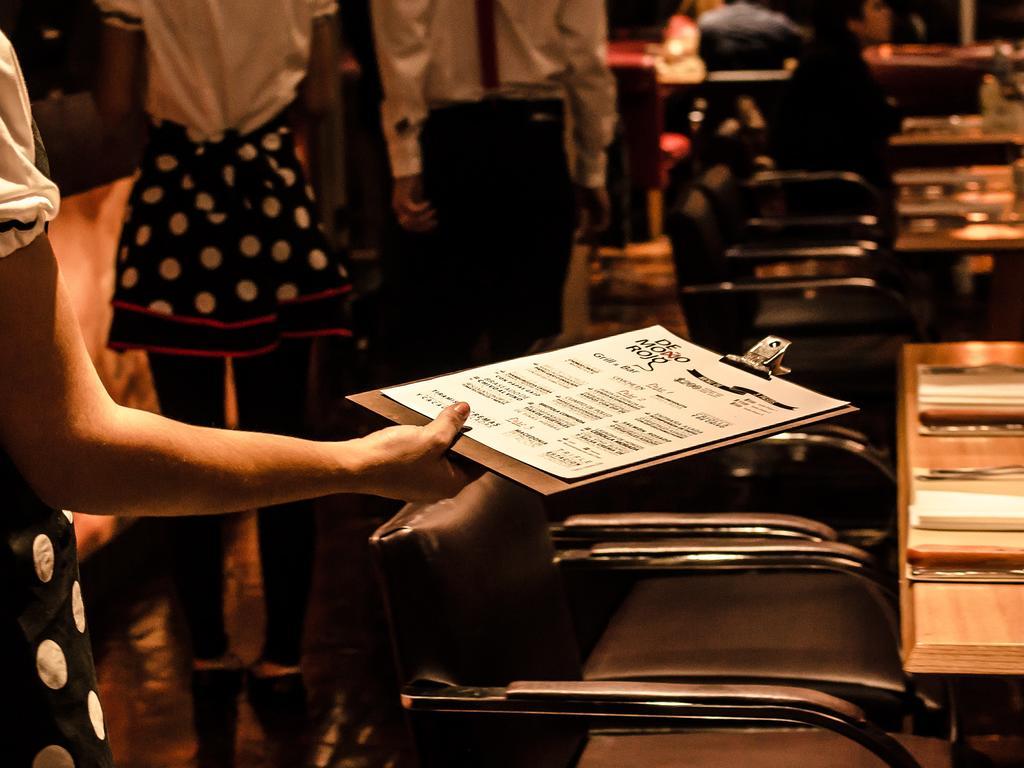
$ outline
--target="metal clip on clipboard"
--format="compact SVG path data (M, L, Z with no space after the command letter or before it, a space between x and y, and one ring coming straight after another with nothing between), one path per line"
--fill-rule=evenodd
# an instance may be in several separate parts
M729 354L721 358L720 362L728 364L758 376L764 379L770 379L774 376L783 376L791 371L782 365L784 355L791 345L791 341L777 336L767 336L741 356Z

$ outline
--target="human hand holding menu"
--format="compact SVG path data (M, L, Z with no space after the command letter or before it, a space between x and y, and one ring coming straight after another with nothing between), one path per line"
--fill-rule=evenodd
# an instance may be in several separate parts
M503 475L507 457L571 484L638 465L647 465L761 437L792 427L855 410L849 403L831 398L775 377L764 378L721 360L721 355L687 342L658 325L612 337L386 389L380 393L404 407L431 419L453 402L466 401L471 405L470 438L503 456L501 466L488 466ZM352 399L400 421L393 406L376 406L359 394Z

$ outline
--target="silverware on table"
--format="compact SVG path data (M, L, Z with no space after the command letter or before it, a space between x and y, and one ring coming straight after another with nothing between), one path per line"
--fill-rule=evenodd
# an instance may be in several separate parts
M1024 478L1024 465L1015 464L1000 466L944 468L931 468L915 475L915 479L926 480L954 480L977 479L1009 479Z

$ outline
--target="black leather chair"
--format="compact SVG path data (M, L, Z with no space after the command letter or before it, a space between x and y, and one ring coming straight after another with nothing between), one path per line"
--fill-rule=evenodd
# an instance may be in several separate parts
M704 190L692 186L668 215L667 228L671 240L682 307L693 342L715 349L745 349L769 333L783 335L795 342L787 357L794 381L874 410L871 436L890 441L897 361L902 345L923 335L913 308L902 290L877 277L756 277L748 267L745 276L728 253L717 217ZM783 254L773 253L763 261L778 262ZM812 252L794 254L795 259L813 258ZM752 266L762 260L751 258L743 260Z
M896 477L892 459L870 444L864 435L834 424L822 424L692 458L682 467L674 465L612 479L594 488L579 489L563 506L557 499L548 508L549 517L557 521L551 529L559 548L611 540L643 540L692 537L805 539L815 541L842 541L868 549L886 563L892 560L897 496ZM687 482L684 476L691 473L702 480L697 484Z
M733 723L750 717L762 726L776 717L758 718L757 708L770 705L774 686L814 689L816 693L786 691L792 715L776 719L829 728L842 722L861 733L884 739L851 705L818 696L840 696L866 708L872 721L894 727L916 705L900 667L893 604L873 577L871 559L852 547L827 541L699 540L612 543L556 554L552 547L546 515L537 497L489 474L452 499L432 505L409 505L371 537L385 596L403 695L425 764L491 766L654 765L659 751L737 749L719 762L669 763L683 765L743 765L744 737L729 747L706 735L670 748L657 738L619 746L595 738L586 719L627 717L659 728L692 714L712 716L700 708L722 696L720 714ZM850 746L832 736L794 735L790 764L813 764L814 751L829 743L840 753ZM566 595L585 585L585 606L570 605ZM814 722L794 713L823 708L830 713ZM914 765L893 752L879 764ZM601 754L626 747L618 762Z
M880 243L890 238L881 225L878 213L883 203L879 193L853 174L802 174L794 172L761 172L743 181L724 163L707 168L695 182L708 196L718 218L725 240L734 248L733 255L742 256L743 249L764 248L831 248L816 258L854 258L863 260L879 255ZM827 194L826 178L830 187L851 187L861 192L864 198L863 211L858 213L806 212L786 204L786 190L808 186L818 199Z

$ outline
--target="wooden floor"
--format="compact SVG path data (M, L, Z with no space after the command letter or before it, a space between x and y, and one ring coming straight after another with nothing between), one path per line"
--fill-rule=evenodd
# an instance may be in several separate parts
M105 594L93 595L91 621L108 730L120 768L242 767L247 768L406 768L413 765L396 700L396 689L382 617L365 544L370 533L397 508L393 503L350 497L322 500L318 512L318 551L303 665L313 702L309 719L261 719L242 693L225 701L192 703L186 633L164 566L175 552L135 553L142 566L131 568L132 552L125 558L127 574L107 574L93 586ZM576 331L612 332L659 322L675 330L684 326L674 298L674 277L666 243L656 243L623 252L608 252L576 271L577 284L569 291ZM994 758L998 766L1024 766L1024 698L1018 682L972 680L958 683L963 708L971 712L964 725L973 743ZM246 662L258 655L263 621L254 516L240 515L229 521L226 602L232 648ZM160 541L158 521L135 537L144 542ZM340 405L327 409L339 422L353 417ZM134 547L133 536L126 536L114 546Z

